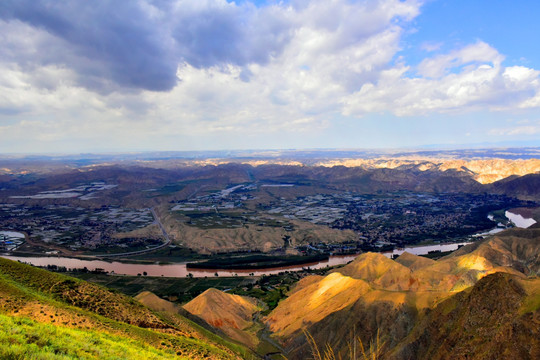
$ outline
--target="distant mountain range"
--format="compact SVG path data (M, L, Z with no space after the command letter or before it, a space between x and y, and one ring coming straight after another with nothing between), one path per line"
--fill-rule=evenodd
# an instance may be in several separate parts
M488 159L492 158L509 159L527 159L540 157L540 147L536 146L516 147L510 146L462 148L438 148L434 146L415 149L298 149L236 150L192 151L158 151L65 154L0 154L0 161L11 160L38 161L56 161L77 162L81 164L93 164L101 162L110 162L147 160L151 161L164 160L185 159L189 160L206 159L246 160L253 159L282 159L297 160L303 162L318 161L326 159L371 159L384 157L397 158L410 158L415 157L457 159Z

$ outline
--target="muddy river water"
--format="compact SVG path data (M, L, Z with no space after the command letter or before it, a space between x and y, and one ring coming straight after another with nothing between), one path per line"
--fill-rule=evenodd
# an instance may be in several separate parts
M191 273L195 277L215 276L216 272L219 276L247 276L251 274L255 276L275 274L284 271L299 271L305 268L317 269L335 265L346 264L359 255L341 255L331 256L328 260L312 263L285 267L251 270L221 270L187 269L186 263L158 264L133 264L121 262L97 260L91 259L87 260L63 257L21 257L5 255L0 254L3 257L14 260L28 263L38 266L44 266L51 265L62 266L70 269L86 267L89 270L102 269L113 274L130 275L147 274L147 276L184 277ZM459 245L465 245L470 242L460 242L462 243L439 244L435 245L410 247L382 253L389 257L401 254L406 251L416 255L424 255L431 251L452 251L457 249ZM531 219L525 219L519 215L507 212L506 216L519 227L527 227L533 224L535 221ZM500 229L494 229L491 233L503 230Z

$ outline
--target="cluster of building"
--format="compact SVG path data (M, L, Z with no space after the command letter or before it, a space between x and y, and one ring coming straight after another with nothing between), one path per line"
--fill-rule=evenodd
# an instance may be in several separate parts
M395 245L400 246L426 241L436 242L462 239L477 232L495 227L498 223L488 217L490 211L521 205L521 201L503 196L488 194L456 194L450 193L434 194L392 193L385 198L365 196L364 201L349 204L347 211L341 219L335 221L331 226L340 229L351 229L368 242L377 246Z
M130 246L122 243L128 240L117 239L113 235L120 232L126 232L147 226L153 223L154 219L149 209L129 209L113 206L104 206L97 210L87 209L80 207L74 207L66 205L43 205L0 204L0 229L10 229L26 232L31 238L48 243L65 247L72 250L89 249L96 249L101 247L122 246Z
M361 244L368 244L379 247L390 246L402 246L427 241L435 242L459 240L478 232L495 227L497 223L487 217L491 211L522 205L520 201L505 196L490 194L434 193L419 193L404 191L375 194L363 194L344 192L306 196L299 196L293 199L280 197L276 197L259 205L256 211L248 211L245 202L249 200L256 200L258 194L252 190L260 190L264 185L247 184L234 186L211 194L175 204L172 210L181 212L190 218L188 224L204 228L231 228L245 226L252 224L263 226L280 226L287 230L292 230L293 226L289 220L301 220L338 229L355 231L358 236L357 244L311 244L320 251L341 252L351 251ZM274 186L294 186L289 184L279 184ZM297 249L308 251L315 249Z

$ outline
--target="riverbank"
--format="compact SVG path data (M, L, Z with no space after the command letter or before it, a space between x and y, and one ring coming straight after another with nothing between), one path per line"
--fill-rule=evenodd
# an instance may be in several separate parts
M303 265L311 263L315 263L328 260L330 256L326 254L315 254L317 255L303 256L282 256L260 255L253 255L238 257L217 258L195 263L187 263L186 265L187 269L207 269L230 270L249 270L268 269L275 268L298 265Z
M90 271L97 270L113 274L128 275L134 276L143 275L161 277L197 277L220 276L257 276L277 274L284 271L300 271L305 268L318 269L332 266L345 264L355 259L359 254L352 254L350 255L340 255L330 256L327 260L304 263L297 265L251 270L194 269L187 269L187 263L161 264L137 264L114 261L94 260L89 260L61 257L28 257L1 255L0 256L13 260L44 267L52 265L69 269L86 269ZM386 257L392 257L401 254L406 251L418 255L428 254L431 251L439 251L443 252L456 250L458 246L467 244L469 242L460 242L462 243L443 244L426 246L408 247L383 253Z

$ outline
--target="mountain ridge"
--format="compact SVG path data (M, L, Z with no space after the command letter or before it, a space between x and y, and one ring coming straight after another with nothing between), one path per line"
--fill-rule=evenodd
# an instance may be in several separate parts
M449 299L467 294L478 285L483 292L489 290L481 280L490 276L510 278L519 283L537 278L539 261L538 254L540 229L511 229L479 242L462 248L450 255L435 261L417 259L414 255L405 254L403 260L391 260L379 254L363 254L349 264L324 277L307 278L297 285L301 290L294 289L265 319L266 323L287 350L291 359L302 359L312 350L306 345L304 331L308 331L318 344L328 343L339 354L346 355L353 331L365 345L371 341L378 329L386 340L388 350L394 350L408 341L407 336L431 313ZM325 301L324 317L318 309L310 307L310 297L322 288L329 277L343 276L366 284L365 291L359 295L359 291L353 287L341 289L358 295L346 303L341 301L337 307L332 301ZM523 296L524 301L528 301L533 312L537 312L540 305L540 295L535 284L531 293ZM477 297L480 290L474 290ZM406 264L416 269L407 268Z

